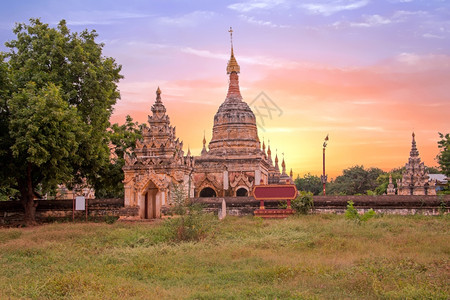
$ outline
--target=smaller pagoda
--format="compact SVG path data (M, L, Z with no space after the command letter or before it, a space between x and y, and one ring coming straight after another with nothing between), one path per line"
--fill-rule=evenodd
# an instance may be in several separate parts
M392 181L392 174L390 174L389 177L389 183L387 187L387 195L395 195L396 190L395 189L394 185Z
M171 194L175 186L182 188L189 195L193 195L193 188L191 176L195 162L189 151L184 156L183 146L183 142L176 137L175 127L170 124L170 117L166 114L166 110L161 98L161 91L158 86L156 93L156 100L151 108L152 115L148 115L148 125L141 129L142 135L142 139L136 141L136 147L132 153L125 153L124 157L125 161L123 169L124 173L124 184L125 192L124 201L126 207L139 207L139 217L143 219L159 218L161 215L161 207L171 205L173 199Z
M429 182L428 172L425 167L419 156L419 153L416 146L415 135L416 134L412 133L412 145L408 162L405 166L405 170L403 173L402 179L397 179L398 195L436 195L435 184L434 180Z

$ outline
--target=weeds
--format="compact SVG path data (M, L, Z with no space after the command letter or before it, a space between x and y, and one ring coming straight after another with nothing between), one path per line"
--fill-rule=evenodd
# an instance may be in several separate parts
M352 220L359 224L362 222L365 222L370 219L374 217L376 214L373 210L374 209L369 209L368 211L363 214L359 214L356 208L354 208L354 202L352 201L348 201L347 208L345 212L345 218L349 220Z
M217 223L217 218L211 214L207 214L203 212L203 207L197 204L193 204L186 207L184 214L176 216L173 218L169 219L164 222L164 227L168 229L167 231L169 239L175 242L190 241L198 241L204 239L208 233L212 232Z
M300 191L299 194L296 199L292 200L291 203L292 209L294 209L295 210L297 214L307 214L312 210L314 206L313 199L313 193L309 192Z
M146 223L58 223L23 229L0 229L0 299L305 299L450 299L449 248L448 242L450 218L423 216L387 216L373 219L364 226L355 226L340 215L309 215L281 220L267 220L247 217L243 218L229 217L220 222L212 215L196 214L194 209L185 214L184 225L186 235L193 229L199 229L197 238L179 241L175 228L179 228L180 217L176 216L166 221Z

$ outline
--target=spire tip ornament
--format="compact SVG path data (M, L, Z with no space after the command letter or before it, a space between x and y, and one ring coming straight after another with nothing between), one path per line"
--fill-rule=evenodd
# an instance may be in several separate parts
M156 91L156 102L161 102L161 91L159 87L159 85Z
M233 31L231 26L230 29L228 32L230 32L231 46L231 56L227 66L227 74L230 74L234 72L236 73L240 73L240 67L237 62L234 56L233 43L232 39L232 35Z

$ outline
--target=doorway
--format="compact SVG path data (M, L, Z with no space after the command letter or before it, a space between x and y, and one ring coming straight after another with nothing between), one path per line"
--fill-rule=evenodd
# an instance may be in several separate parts
M146 219L153 219L158 217L157 209L158 209L157 201L158 189L155 185L151 182L144 197L144 203L143 214L140 216Z

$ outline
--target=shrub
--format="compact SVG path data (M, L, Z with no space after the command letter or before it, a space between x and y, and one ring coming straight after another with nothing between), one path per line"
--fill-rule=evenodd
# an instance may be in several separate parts
M104 217L104 219L105 223L110 224L116 223L115 222L119 219L117 218L119 217L115 216L108 215Z
M376 215L376 213L372 210L374 209L369 209L368 211L363 214L359 214L356 208L354 208L354 202L352 201L348 201L347 208L345 214L346 219L350 220L354 220L355 222L359 224L368 220Z
M176 215L182 215L186 214L187 210L187 207L190 205L189 200L187 196L187 193L184 188L182 184L173 183L171 187L172 198L172 202L171 206L169 210L169 214L171 215L175 214Z
M295 210L297 214L308 214L313 207L314 207L313 198L313 193L309 192L300 191L299 194L296 199L292 200L291 203L291 208Z

